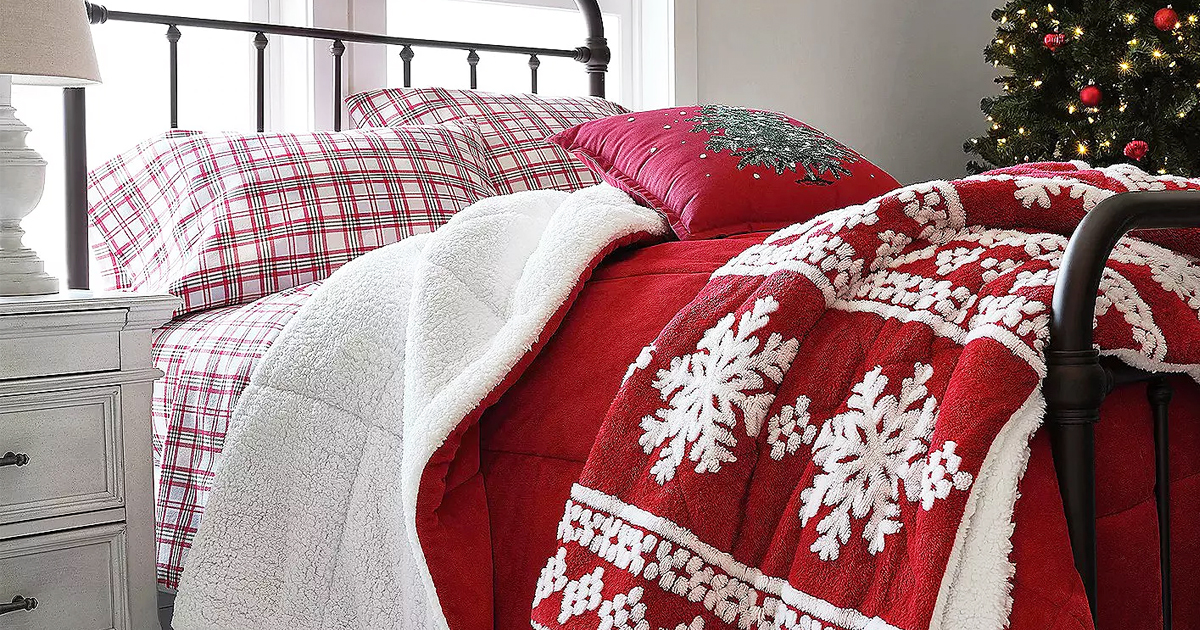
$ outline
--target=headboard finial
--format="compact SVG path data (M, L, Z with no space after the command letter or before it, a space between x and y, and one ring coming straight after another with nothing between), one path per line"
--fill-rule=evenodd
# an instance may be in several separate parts
M84 2L90 24L102 24L106 22L108 18L108 12L105 6L84 1Z

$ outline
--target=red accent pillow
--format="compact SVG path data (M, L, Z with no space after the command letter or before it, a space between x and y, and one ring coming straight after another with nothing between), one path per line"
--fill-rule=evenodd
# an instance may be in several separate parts
M898 181L863 157L816 129L779 113L720 105L675 108L621 115L581 124L548 139L579 157L605 180L666 215L679 238L687 240L782 228L834 209L861 203L899 187Z

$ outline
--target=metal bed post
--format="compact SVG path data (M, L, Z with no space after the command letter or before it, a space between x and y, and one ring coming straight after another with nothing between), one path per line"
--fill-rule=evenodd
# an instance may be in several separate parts
M87 197L86 99L85 88L64 88L64 116L66 120L65 137L65 206L67 210L66 235L67 287L71 289L88 289L90 277L90 252L86 219Z
M269 42L267 36L262 32L257 32L253 41L256 52L256 129L260 133L265 132L266 106L266 68L265 51Z
M1171 575L1170 554L1171 546L1170 523L1170 498L1168 418L1169 406L1173 393L1170 385L1165 378L1159 377L1150 382L1147 388L1147 395L1153 417L1156 467L1156 501L1159 533L1160 573L1162 601L1163 628L1170 629L1172 624L1171 595Z
M341 40L335 40L330 48L330 52L333 58L334 65L333 116L333 125L335 131L342 131L342 112L343 58L346 48Z
M1082 220L1070 241L1063 258L1053 298L1050 341L1046 352L1047 374L1043 389L1047 404L1046 419L1075 563L1087 594L1093 619L1097 618L1096 586L1097 573L1094 427L1104 398L1121 379L1101 365L1098 351L1093 346L1093 327L1096 298L1107 260L1118 240L1130 230L1200 227L1200 192L1186 191L1135 192L1116 195L1102 202ZM1155 411L1156 435L1161 431L1165 439L1167 399L1162 390L1164 379L1151 386L1150 397ZM1170 629L1169 540L1160 548L1165 555L1160 558L1163 580L1164 627ZM1159 452L1156 480L1160 502L1166 498L1165 490L1170 480L1165 478L1166 444L1163 438ZM1160 519L1169 514L1169 506L1159 504ZM1135 376L1128 380L1146 380Z
M531 73L531 94L538 94L538 69L540 68L541 62L535 53L529 57L528 63Z
M182 37L182 32L173 24L168 26L167 37L169 44L169 91L170 129L178 129L179 125L179 77L178 44Z
M467 60L469 67L469 87L473 90L478 89L478 80L477 67L480 61L480 57L475 49L468 50Z
M408 88L412 87L412 61L415 57L415 53L410 45L405 44L402 48L400 54L403 65L403 87Z
M576 60L585 63L589 78L589 87L590 95L602 98L606 96L606 75L608 66L612 56L604 32L603 17L597 0L575 0L585 19L588 34L585 47L577 48Z

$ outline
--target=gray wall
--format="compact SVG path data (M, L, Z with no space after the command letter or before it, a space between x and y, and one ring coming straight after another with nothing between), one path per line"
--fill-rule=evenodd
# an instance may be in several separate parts
M961 150L963 141L985 129L979 99L996 91L993 68L982 59L982 50L995 32L990 16L997 0L697 0L697 95L700 102L719 102L784 111L819 128L858 150L904 183L963 175L967 157Z

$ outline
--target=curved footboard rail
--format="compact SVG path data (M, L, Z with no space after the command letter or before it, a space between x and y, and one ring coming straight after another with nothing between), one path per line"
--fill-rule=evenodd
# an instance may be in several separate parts
M1156 456L1156 497L1159 519L1163 628L1171 628L1170 554L1167 411L1171 390L1165 378L1120 365L1106 365L1093 345L1094 312L1101 279L1108 258L1119 239L1131 230L1200 227L1200 192L1187 191L1129 192L1104 200L1083 219L1070 240L1063 259L1053 297L1050 341L1046 352L1047 374L1043 387L1047 405L1046 419L1075 563L1083 582L1094 620L1097 616L1096 595L1097 573L1094 424L1100 419L1100 406L1112 388L1125 382L1149 381L1148 396L1154 420Z

